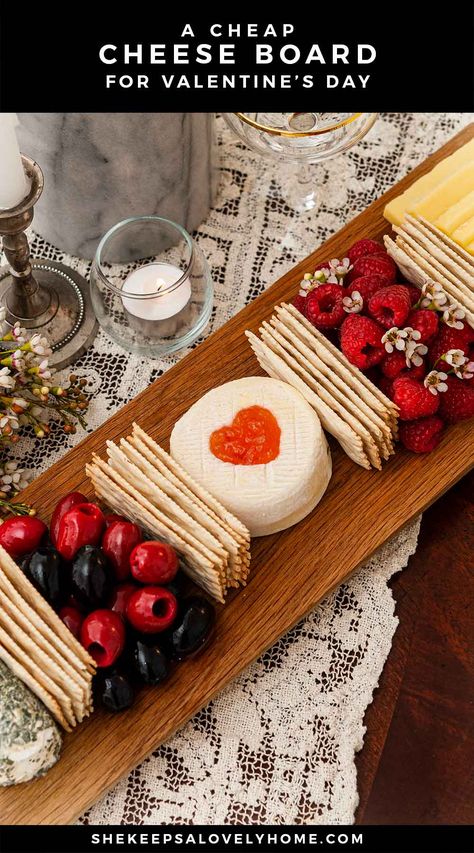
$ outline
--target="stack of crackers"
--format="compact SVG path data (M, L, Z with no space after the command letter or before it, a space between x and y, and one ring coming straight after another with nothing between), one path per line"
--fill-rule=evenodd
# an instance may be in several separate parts
M317 413L324 429L335 437L343 449L353 461L365 468L381 468L383 460L388 459L394 452L394 445L397 435L398 408L374 385L292 305L282 304L276 308L270 322L264 322L260 329L261 339L250 332L246 334L261 366L270 376L287 382L301 392Z
M426 219L407 215L402 227L392 226L397 235L395 243L389 236L385 236L384 240L387 251L410 282L422 288L425 283L438 282L453 305L462 308L470 325L474 327L474 258L464 249Z
M107 441L107 463L95 456L91 465L85 467L99 498L116 511L132 519L151 536L167 542L176 550L182 559L182 568L192 579L218 601L223 602L228 588L246 584L250 562L250 535L248 529L201 486L194 481L181 466L135 423L132 435L120 441L120 446Z
M37 591L4 549L0 545L0 658L9 668L43 703L65 730L70 731L92 711L92 677L95 672L95 663L53 610Z

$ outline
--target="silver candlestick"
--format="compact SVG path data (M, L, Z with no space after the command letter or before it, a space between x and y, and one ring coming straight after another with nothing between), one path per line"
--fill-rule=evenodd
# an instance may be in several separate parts
M80 356L92 342L98 327L91 303L88 283L78 272L61 263L44 259L31 259L28 241L25 232L33 220L34 206L40 197L44 186L43 174L38 164L22 154L23 165L30 189L28 195L15 207L8 209L0 209L0 233L8 265L0 268L0 303L6 310L6 322L12 327L17 321L23 327L45 335L49 340L53 353L49 360L55 368L65 367Z

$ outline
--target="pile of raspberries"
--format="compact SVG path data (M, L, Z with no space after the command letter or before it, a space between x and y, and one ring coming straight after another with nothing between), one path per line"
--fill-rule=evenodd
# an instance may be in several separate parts
M339 346L349 361L365 373L400 409L400 440L407 449L418 453L429 452L438 446L444 426L474 416L474 378L459 378L442 356L450 350L461 350L469 361L474 359L474 331L464 319L458 329L446 324L435 307L420 307L422 294L419 288L405 282L395 263L381 244L371 239L362 239L353 244L347 253L348 262L330 261L318 266L313 276L306 276L294 305L318 329ZM408 327L419 332L418 342L424 357L415 358L417 363L407 362L406 353L394 347L387 347L382 338L391 329L404 329ZM440 391L433 391L423 380L433 370L447 374Z

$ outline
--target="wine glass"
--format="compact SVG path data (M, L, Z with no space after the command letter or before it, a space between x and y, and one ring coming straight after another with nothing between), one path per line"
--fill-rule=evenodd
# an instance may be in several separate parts
M363 138L373 125L377 117L377 113L332 113L298 112L289 113L251 112L223 113L225 121L244 143L257 153L297 165L296 175L291 181L285 194L287 203L298 212L311 211L317 204L317 196L314 185L312 165L335 156L347 150Z

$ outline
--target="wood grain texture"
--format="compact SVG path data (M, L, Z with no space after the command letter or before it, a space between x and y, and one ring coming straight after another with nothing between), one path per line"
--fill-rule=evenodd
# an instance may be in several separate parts
M61 760L42 780L0 791L0 819L2 823L64 823L72 821L113 784L178 729L235 676L318 603L321 598L357 568L379 546L462 477L474 465L474 443L469 441L466 423L450 428L437 450L427 457L412 455L400 450L381 472L365 471L354 464L332 443L334 473L326 495L314 513L292 529L252 542L252 572L247 588L231 595L225 607L219 609L216 640L199 659L181 664L162 690L143 690L132 709L116 717L99 710L71 736L66 736ZM128 434L134 419L167 449L172 425L201 395L216 385L240 377L261 373L244 335L245 328L256 332L263 319L269 319L276 303L294 296L303 273L329 257L343 256L351 242L363 236L379 238L388 228L382 216L385 202L474 136L472 124L275 284L64 457L23 492L22 499L34 503L47 521L58 498L72 488L93 494L84 474L84 466L94 452L104 455L106 439L116 440Z
M357 824L472 824L474 820L474 652L474 474L469 474L424 514L416 553L411 557L407 569L393 578L391 584L400 623L372 705L367 710L364 721L367 731L363 749L357 757L359 804L356 816Z

